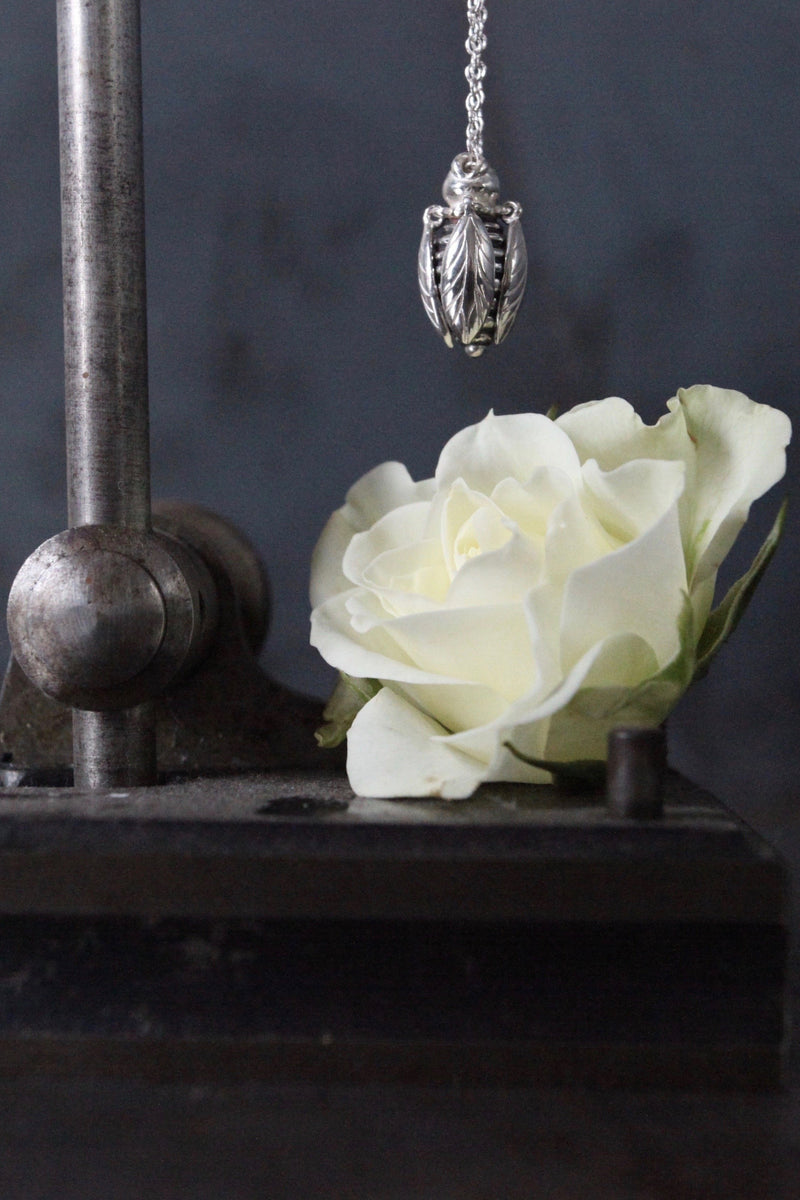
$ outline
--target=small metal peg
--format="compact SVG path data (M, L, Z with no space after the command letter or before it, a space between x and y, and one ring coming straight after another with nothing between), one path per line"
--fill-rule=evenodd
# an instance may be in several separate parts
M666 736L663 728L651 728L622 726L611 730L608 739L607 774L606 781L608 810L615 816L640 820L657 819L663 815L663 787L666 768Z

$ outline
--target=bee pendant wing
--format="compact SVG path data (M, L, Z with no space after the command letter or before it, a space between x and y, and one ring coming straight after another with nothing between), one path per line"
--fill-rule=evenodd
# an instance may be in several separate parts
M458 220L449 239L443 257L441 271L441 296L445 319L449 326L465 345L470 343L480 331L490 311L494 294L494 252L490 238L480 217L473 210L468 210Z
M504 268L494 336L495 343L499 344L506 336L514 322L524 294L527 276L527 254L524 236L519 220L513 220L508 223Z
M418 255L418 278L421 297L426 312L431 322L449 347L453 346L452 336L444 320L439 293L435 277L432 230L426 222L424 227Z

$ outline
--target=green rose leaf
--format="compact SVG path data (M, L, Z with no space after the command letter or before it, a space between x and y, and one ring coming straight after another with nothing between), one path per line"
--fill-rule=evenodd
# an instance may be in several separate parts
M782 502L772 526L748 571L732 585L719 605L710 613L699 640L697 650L697 661L693 677L697 680L706 674L713 658L735 629L748 606L757 586L774 554L783 531L788 503L788 498Z
M378 693L382 685L377 680L352 677L341 671L339 680L323 712L324 723L315 733L316 741L321 748L328 749L334 748L343 742L356 715L363 706Z

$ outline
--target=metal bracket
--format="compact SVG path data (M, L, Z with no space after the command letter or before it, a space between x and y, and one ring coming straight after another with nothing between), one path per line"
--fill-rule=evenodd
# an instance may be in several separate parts
M265 574L252 548L234 527L201 507L177 503L154 505L154 527L186 544L201 557L215 585L218 607L216 627L205 655L188 677L181 679L152 703L160 778L290 768L319 768L321 756L313 735L321 720L321 703L296 694L269 679L256 661L268 625L269 595ZM0 781L6 786L30 784L66 786L72 782L73 745L70 708L48 697L29 680L12 654L0 697ZM124 763L116 780L111 774L105 786L125 785Z

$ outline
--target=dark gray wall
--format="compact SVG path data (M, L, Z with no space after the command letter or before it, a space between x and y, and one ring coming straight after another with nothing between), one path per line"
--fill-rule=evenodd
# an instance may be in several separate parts
M738 388L798 415L798 168L800 11L795 0L535 3L519 0L490 2L486 149L502 180L504 197L523 202L532 269L526 304L507 345L475 362L442 347L416 296L415 263L422 209L436 200L451 157L464 147L464 19L462 0L264 2L147 0L143 5L151 386L154 492L199 500L240 522L263 552L274 580L277 612L265 662L277 677L322 695L331 676L307 645L306 569L316 535L355 477L384 458L400 458L418 476L430 474L444 439L494 406L500 412L570 405L612 393L625 395L652 421L678 387L702 381ZM54 3L50 0L5 6L0 52L0 383L5 445L0 532L0 584L4 593L26 553L65 524L62 406ZM797 792L799 516L792 514L790 533L735 641L672 719L672 759L729 798L789 801ZM774 512L780 486L747 530L730 569L745 566Z

